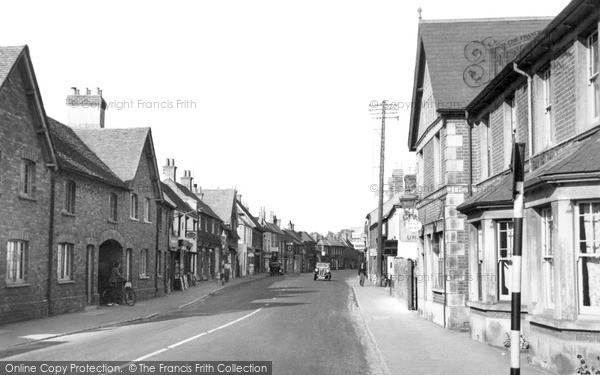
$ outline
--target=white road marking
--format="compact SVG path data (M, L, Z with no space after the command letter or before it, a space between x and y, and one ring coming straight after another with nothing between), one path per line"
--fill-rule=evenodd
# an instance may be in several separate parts
M225 328L241 321L252 316L262 310L262 308L260 308L242 317L223 325L208 331L204 332L181 341L149 354L135 359L130 362L137 362L145 360L156 355L167 351L194 340L203 336L217 331Z

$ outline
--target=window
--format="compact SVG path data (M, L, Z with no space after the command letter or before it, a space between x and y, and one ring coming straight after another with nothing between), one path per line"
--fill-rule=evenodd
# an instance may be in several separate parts
M578 227L579 235L579 239L578 268L580 309L582 313L600 313L600 202L589 202L578 204L579 214Z
M67 181L65 184L65 193L64 210L68 213L75 214L75 205L76 187L75 183L71 181Z
M553 286L554 282L553 247L553 241L552 237L553 227L553 220L551 208L546 208L541 211L541 219L542 227L541 236L543 272L546 307L549 308L554 308L554 290Z
M477 293L478 302L483 300L483 284L482 286L483 277L482 273L483 269L483 232L481 224L477 224L476 228L477 232Z
M512 258L513 234L513 221L501 221L497 223L497 243L498 265L498 294L499 300L510 300L511 296L511 280Z
M433 268L434 272L432 276L433 278L433 288L444 288L444 263L443 244L441 240L442 234L440 233L434 233L432 236L431 244L433 264Z
M149 198L145 198L144 201L144 221L147 222L151 222L151 215L150 211L151 209L151 199Z
M594 32L588 39L588 72L592 113L592 117L594 120L600 118L600 81L598 80L599 66L598 39L598 32Z
M133 193L131 194L130 211L130 217L133 219L138 219L138 198L137 194Z
M63 243L58 245L58 259L57 276L59 281L73 280L72 279L73 250L73 244Z
M118 205L118 198L117 194L113 193L112 192L109 196L109 220L114 221L114 222L118 221L118 213L117 209Z
M157 274L160 278L161 277L163 273L162 272L162 260L163 262L162 255L162 251L160 250L158 250L158 255L157 257L158 261L157 270Z
M481 180L487 179L491 174L491 146L492 144L490 136L491 136L488 123L489 122L483 121L479 124L480 136L480 147L481 169Z
M33 197L33 192L35 181L35 163L29 160L25 159L24 158L22 167L21 186L21 193L26 196Z
M140 267L139 278L143 278L147 277L147 269L148 257L148 253L147 249L143 249L141 250L140 259Z
M126 253L125 266L126 267L125 272L125 278L129 281L131 281L132 267L132 249L126 249Z
M26 254L28 246L28 243L24 241L20 241L8 241L7 246L7 283L23 283L25 280L25 274Z
M440 187L441 183L441 153L440 132L434 136L433 141L433 151L434 155L433 168L434 180L433 178L434 184L433 189L436 190Z

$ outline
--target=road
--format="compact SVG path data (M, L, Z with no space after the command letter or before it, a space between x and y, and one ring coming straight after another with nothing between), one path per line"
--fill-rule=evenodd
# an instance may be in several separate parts
M0 360L106 360L127 362L134 360L161 361L191 360L198 361L273 361L273 374L380 374L378 359L371 345L357 310L352 290L344 280L355 275L355 271L333 271L333 281L313 281L311 274L290 275L265 278L225 289L206 299L176 311L159 315L147 322L107 328L50 339L20 347L18 352L0 353Z

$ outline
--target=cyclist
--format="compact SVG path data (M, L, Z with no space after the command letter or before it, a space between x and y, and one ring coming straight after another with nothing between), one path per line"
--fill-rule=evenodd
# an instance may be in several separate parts
M107 304L108 306L117 305L118 307L118 303L112 302L117 299L114 297L119 294L120 284L124 278L119 271L119 267L120 263L117 261L115 261L111 273L109 280L110 288L110 294L112 301Z

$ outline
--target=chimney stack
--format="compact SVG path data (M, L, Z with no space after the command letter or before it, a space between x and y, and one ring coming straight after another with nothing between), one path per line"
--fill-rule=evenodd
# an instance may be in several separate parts
M276 218L273 211L270 211L269 218L269 223L271 223L275 224L275 218Z
M167 163L163 168L163 172L164 178L166 178L170 179L174 182L176 182L176 174L177 166L176 168L174 159L166 159Z
M183 175L180 179L180 183L191 191L193 187L192 183L193 179L193 178L191 175L191 171L189 170L184 170L184 177Z
M263 222L266 221L266 214L265 207L261 207L259 213L259 217Z
M73 128L95 129L104 128L105 120L105 112L107 105L102 96L102 91L98 87L96 95L93 95L90 89L86 87L84 95L80 95L80 90L75 87L71 87L71 93L66 97L67 113L67 119L66 124Z

